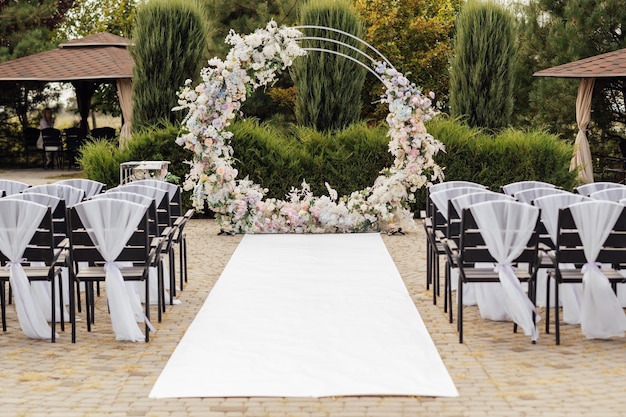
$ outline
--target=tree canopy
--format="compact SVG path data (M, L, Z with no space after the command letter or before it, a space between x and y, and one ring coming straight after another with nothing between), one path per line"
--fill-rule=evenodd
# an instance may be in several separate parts
M575 137L576 127L575 105L579 79L539 78L531 77L535 71L620 49L626 47L624 28L626 24L626 11L621 0L608 0L600 2L592 0L537 0L522 8L519 44L519 69L517 73L518 84L516 110L519 124L544 127L573 141ZM590 126L592 151L603 151L597 148L607 147L615 151L617 147L614 141L602 142L619 133L618 127L626 122L626 110L624 106L624 93L626 86L623 80L613 80L609 83L598 80L592 106L593 112Z

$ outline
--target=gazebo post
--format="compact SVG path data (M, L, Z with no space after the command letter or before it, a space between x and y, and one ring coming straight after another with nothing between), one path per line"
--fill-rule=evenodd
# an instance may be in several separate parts
M85 133L89 132L88 117L91 104L91 99L96 89L97 85L94 81L73 81L72 84L75 89L78 108L81 118L80 127Z
M575 142L574 154L570 164L570 171L580 168L579 177L583 183L589 183L594 182L593 174L591 153L586 132L587 127L590 121L591 113L591 105L594 87L595 78L581 78L576 103L576 116L578 128L578 133Z

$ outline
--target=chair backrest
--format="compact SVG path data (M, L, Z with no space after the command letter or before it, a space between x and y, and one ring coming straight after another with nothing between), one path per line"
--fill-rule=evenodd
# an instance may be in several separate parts
M608 188L601 190L593 192L589 195L590 198L596 200L600 200L618 202L626 197L626 187L616 187L614 188Z
M594 192L610 188L619 188L626 187L626 185L618 183L610 182L594 182L579 186L575 188L576 193L587 196Z
M60 184L46 184L42 185L37 185L24 190L23 192L33 192L52 195L64 199L66 207L70 207L82 201L85 194L83 190L68 185Z
M540 181L520 181L512 183L502 186L502 189L505 194L512 195L520 191L529 189L534 188L555 188L556 186L552 184Z
M584 244L572 213L573 204L559 210L557 233L556 258L556 262L561 263L570 263L580 266L588 262L584 252ZM596 259L595 262L611 264L616 266L624 262L626 258L626 211L622 206L621 211L615 223L608 232L608 236L604 242ZM589 205L595 213L603 205L614 205L614 202L597 200L576 203L576 205Z
M135 193L108 190L107 192L95 195L91 197L92 201L94 199L106 198L123 200L139 204L144 206L148 209L149 227L150 235L154 237L158 236L158 218L157 214L156 203L154 199L147 196Z
M106 184L96 181L87 179L77 178L72 179L67 179L58 181L54 184L67 185L80 189L84 191L84 198L87 199L97 194L102 192L106 188Z
M61 143L61 132L59 129L53 128L46 128L41 130L41 133L43 140L44 145L48 144L53 145L57 145Z
M55 245L56 244L60 243L67 235L66 210L65 201L61 198L51 195L31 192L13 195L6 198L28 201L50 207L52 215Z
M85 143L86 139L86 133L84 129L76 127L71 128L64 129L66 148L69 150L76 150Z
M567 191L552 187L537 187L516 192L513 196L514 196L517 201L524 203L531 204L536 198L548 195L560 193L569 193Z
M157 215L158 233L160 234L167 228L173 225L173 222L171 216L168 192L166 190L154 187L151 187L144 185L135 184L135 182L124 184L114 188L110 191L118 191L135 193L149 197L155 200Z
M430 201L430 194L439 191L441 191L452 188L457 188L461 187L468 188L479 188L486 189L487 187L483 185L469 181L456 180L452 181L448 181L440 183L433 184L426 188L426 202ZM432 208L430 204L427 203L426 208L426 213L429 217L431 215L430 210Z
M124 242L119 241L115 244L124 245L114 261L126 261L138 264L144 264L149 261L150 243L150 236L148 230L148 212L143 206L125 201L110 199L97 199L80 203L68 209L68 222L70 249L70 259L72 263L81 262L106 262L103 242L95 242L87 229L92 230L87 220L81 216L80 209L92 213L96 210L100 210L99 217L99 223L103 230L109 229L119 220L118 213L123 212L122 208L132 205L142 212L138 224L128 224L128 229L123 230L125 234L129 236ZM108 233L104 233L105 238L116 238Z
M448 204L449 200L459 196L467 194L480 193L484 192L484 188L470 187L454 187L434 192L429 194L429 198L432 203L431 209L441 212L441 213L446 221L448 218Z
M92 137L98 139L110 139L108 140L115 138L116 134L116 132L114 128L110 127L101 127L99 128L95 128L91 130L90 135Z
M23 143L26 148L36 148L39 137L41 133L40 129L36 128L29 127L24 129L23 134Z
M459 260L465 265L470 265L479 262L501 262L489 252L495 248L488 248L488 240L487 233L497 232L502 234L519 233L530 236L524 244L520 254L513 259L512 263L524 262L532 266L537 264L539 238L538 234L539 212L537 208L516 201L496 200L476 204L462 210L461 229L459 243ZM481 227L474 212L485 207L493 207L488 226ZM535 213L536 221L532 223L521 221L512 221L516 216L516 212L528 212L531 210Z
M31 186L29 184L18 181L11 180L5 179L0 179L0 189L4 190L7 196L20 193Z
M21 256L25 258L29 262L44 262L48 265L50 265L55 255L55 245L51 211L50 207L45 207L42 205L28 201L13 199L2 199L0 202L0 216L11 216L6 222L4 219L0 221L0 229L5 225L14 230L0 230L0 235L0 239L16 239L18 240L3 242L0 246L2 248L6 244L10 245L11 249L14 250L21 244L17 241L25 237L15 229L16 225L20 229L18 223L30 226L33 224L26 218L22 217L33 208L40 213L43 212L43 217L39 220L32 236L29 240ZM10 254L0 250L0 264L3 265L10 261Z
M514 201L514 198L505 194L488 191L484 191L474 193L466 194L450 199L448 203L448 219L446 236L457 241L460 234L461 222L461 214L463 210L475 204L490 201L505 200Z
M537 198L533 200L533 205L537 206L541 211L541 221L542 229L541 234L548 238L540 240L550 248L554 248L556 245L559 210L573 204L589 200L588 197L577 194L567 192L548 195Z
M182 210L181 188L179 185L160 180L150 179L146 179L140 180L133 181L134 184L145 185L154 187L165 190L167 190L170 203L170 214L174 220L175 219L183 215Z

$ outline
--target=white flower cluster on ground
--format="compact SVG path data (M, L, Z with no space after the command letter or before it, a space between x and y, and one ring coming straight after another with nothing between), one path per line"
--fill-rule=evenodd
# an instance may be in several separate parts
M237 179L238 172L233 165L232 133L226 130L239 112L248 90L268 85L298 57L307 54L297 43L302 33L291 27L279 27L272 21L266 27L246 36L239 35L231 31L225 41L233 46L225 60L211 59L201 73L202 82L194 87L189 79L179 93L179 106L174 110L187 110L182 133L176 142L193 152L191 167L184 184L185 190L193 190L193 206L201 211L207 203L224 229L238 233L315 233L393 231L413 224L413 214L408 210L409 203L414 201L417 189L443 177L442 171L433 158L444 146L427 132L424 123L435 114L430 102L434 95L425 96L399 72L382 64L378 64L376 70L387 87L381 101L389 104L389 150L395 159L393 165L382 170L372 186L341 197L327 184L329 196L314 196L305 181L299 189L293 188L285 200L265 199L267 190L247 178Z

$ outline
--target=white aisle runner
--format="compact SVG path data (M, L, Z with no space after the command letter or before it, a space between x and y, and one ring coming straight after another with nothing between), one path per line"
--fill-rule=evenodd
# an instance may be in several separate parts
M399 274L379 234L285 235L245 235L204 304L167 363L150 394L151 398L252 396L289 397L316 397L350 395L391 395L458 396L457 391Z

